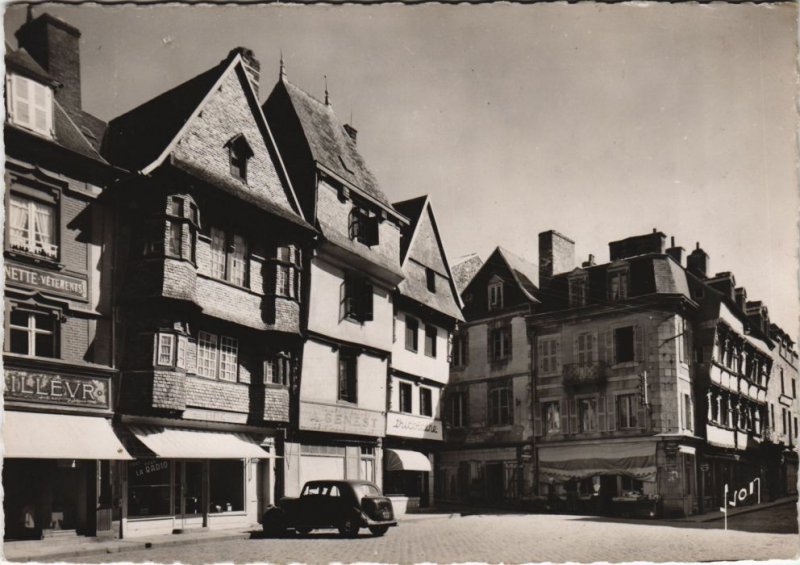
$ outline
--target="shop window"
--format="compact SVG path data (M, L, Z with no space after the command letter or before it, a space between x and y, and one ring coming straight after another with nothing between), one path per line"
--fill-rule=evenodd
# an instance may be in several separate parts
M593 432L597 431L597 400L594 398L584 398L578 400L578 411L580 430L581 433L589 432Z
M454 392L449 397L449 423L454 428L461 428L466 426L467 422L466 416L467 404L467 400L466 393L462 392Z
M168 460L154 459L156 460L139 460L128 463L128 517L165 516L171 514L170 503L172 466L172 462Z
M253 156L253 152L244 135L238 134L226 143L226 147L228 148L229 156L230 172L233 177L245 182L247 181L247 174L248 160Z
M629 429L636 428L638 425L637 419L638 405L635 394L625 394L616 396L617 410L617 425L618 429Z
M400 412L405 413L412 413L412 386L410 383L400 382L398 387L399 397L399 408Z
M227 336L220 336L203 331L198 333L197 350L197 374L200 376L236 382L238 373L238 340Z
M644 485L643 486L643 481L627 476L620 476L620 482L621 492L624 497L626 493L631 493L642 494Z
M365 208L354 206L350 213L349 224L349 236L351 240L357 241L365 245L370 246L378 245L379 241L379 217Z
M455 367L462 367L467 365L468 361L468 353L469 335L466 330L463 330L453 335L451 360L451 364Z
M435 358L437 355L437 328L431 325L425 325L425 338L424 351L426 356L433 357Z
M511 327L509 326L493 329L490 333L490 359L493 361L499 361L508 359L511 355Z
M296 245L286 245L276 247L275 263L276 275L276 295L300 300L301 290L301 286L302 258L301 251Z
M17 74L10 74L7 89L8 97L10 102L8 106L10 121L14 124L48 137L53 138L53 93L49 87Z
M583 366L590 366L595 362L596 338L594 334L588 333L582 333L577 335L575 339L576 355L578 365Z
M581 307L586 305L586 297L587 277L582 275L570 278L568 282L569 289L569 305L572 307Z
M561 434L561 429L560 406L560 401L553 401L551 402L546 402L542 404L542 412L544 417L545 427L545 434Z
M418 330L419 324L418 320L407 315L405 317L405 346L407 350L414 352L418 352Z
M241 236L213 227L210 230L210 262L208 274L214 278L227 281L235 285L244 287L248 285L249 270L248 265L249 261L247 241Z
M628 270L624 269L609 272L608 279L608 296L610 302L624 300L628 297L628 289L629 275Z
M432 399L432 389L425 387L420 387L419 391L420 395L420 415L425 416L433 416Z
M56 237L56 209L53 205L12 193L9 198L10 206L10 212L8 220L9 227L8 236L10 249L33 255L58 260L58 247Z
M426 276L426 286L429 292L436 293L436 274L434 270L429 268L425 268Z
M244 499L245 495L244 472L244 463L240 460L210 460L209 465L209 512L214 513L244 511L245 507Z
M10 352L28 356L55 358L59 356L58 345L58 336L60 324L58 318L54 313L22 309L18 307L13 307L9 315L7 344L6 349Z
M634 326L628 326L614 329L614 359L615 363L621 363L634 361Z
M543 375L548 375L560 372L560 350L558 337L549 337L547 338L539 338L539 368Z
M495 384L488 392L488 405L489 425L507 425L513 423L512 400L512 392L510 383L504 383L502 384Z
M347 273L340 287L340 319L349 319L360 322L371 321L373 318L373 287L371 283L367 278L358 276L351 273Z
M338 399L344 401L353 403L357 403L357 355L353 353L340 351L339 355L338 382Z
M292 360L290 354L286 352L281 352L265 362L265 367L264 382L279 385L287 386L291 383L292 373Z
M503 308L503 281L499 281L493 283L488 286L488 298L489 310L497 310Z

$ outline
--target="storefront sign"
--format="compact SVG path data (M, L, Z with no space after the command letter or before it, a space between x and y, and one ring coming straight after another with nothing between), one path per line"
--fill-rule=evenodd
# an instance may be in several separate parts
M299 425L300 429L314 431L334 432L381 437L385 436L385 418L383 413L348 407L301 402Z
M387 435L407 437L422 439L443 440L442 426L441 421L428 418L390 412L387 415Z
M88 299L87 281L80 278L37 268L10 263L6 263L4 267L7 284L29 288L35 288L70 297L84 300Z
M70 405L106 409L110 408L109 399L109 381L105 379L80 376L67 376L49 373L35 373L9 369L5 371L5 389L4 394L6 399Z

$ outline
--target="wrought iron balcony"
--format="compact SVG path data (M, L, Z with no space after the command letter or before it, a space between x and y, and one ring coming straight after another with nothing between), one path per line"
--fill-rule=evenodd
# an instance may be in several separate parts
M590 363L572 363L563 365L563 380L565 386L596 385L604 383L606 378L606 362L595 361Z

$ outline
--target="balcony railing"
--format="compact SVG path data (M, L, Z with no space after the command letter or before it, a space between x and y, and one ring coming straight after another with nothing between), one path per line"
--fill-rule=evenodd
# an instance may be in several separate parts
M606 378L606 364L603 362L596 361L591 363L577 363L565 364L563 367L563 377L564 385L569 386L592 385L596 385L604 383Z
M57 259L58 255L58 246L54 244L43 242L30 242L27 238L21 237L12 233L9 237L9 242L11 249L33 255L37 255L53 259Z

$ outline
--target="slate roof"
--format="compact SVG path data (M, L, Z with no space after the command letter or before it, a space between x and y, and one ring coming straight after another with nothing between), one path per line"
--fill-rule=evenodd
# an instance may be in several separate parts
M403 236L401 239L401 263L405 260L408 250L410 241L416 227L418 221L427 201L427 196L422 196L404 201L394 203L393 206L396 210L409 219L410 225L408 228L403 230Z
M226 59L219 64L118 117L109 122L103 146L103 153L111 162L131 170L140 170L156 160L174 138L209 91L213 85L221 76L230 61Z
M458 262L451 266L451 270L454 278L455 283L459 293L463 293L476 273L480 270L484 263L477 254L474 253L464 257Z
M538 268L531 263L517 255L503 248L498 246L497 251L501 255L508 265L517 283L526 295L531 299L538 302L535 296L538 289L533 281L537 279L538 275Z
M377 181L358 152L355 143L347 133L335 115L332 107L318 100L298 87L284 79L279 82L275 89L283 87L291 101L300 122L312 156L315 161L350 183L391 210L393 208L379 186Z

